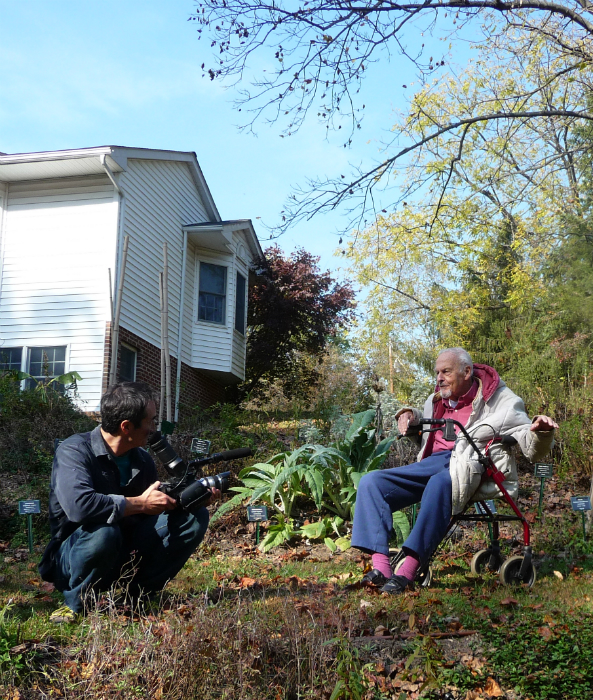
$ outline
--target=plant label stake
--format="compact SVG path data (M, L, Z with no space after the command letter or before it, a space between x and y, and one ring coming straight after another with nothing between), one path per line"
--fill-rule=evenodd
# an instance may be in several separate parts
M544 488L544 479L553 477L553 465L545 463L536 463L535 466L534 473L535 477L539 477L541 481L540 486L540 490L538 510L538 518L541 519L542 515L542 508Z
M247 516L249 522L256 522L256 545L260 544L259 543L260 533L260 521L268 521L268 512L266 506L247 506Z
M591 504L591 500L589 496L572 496L571 499L571 504L573 511L580 511L582 516L583 539L586 540L585 515L585 511L590 511L592 508Z
M33 554L33 537L32 518L32 514L40 514L40 500L21 500L19 503L19 514L23 515L27 515L28 527L28 540L29 552Z
M209 455L211 447L211 441L197 438L193 438L191 444L190 451L195 454L200 454Z

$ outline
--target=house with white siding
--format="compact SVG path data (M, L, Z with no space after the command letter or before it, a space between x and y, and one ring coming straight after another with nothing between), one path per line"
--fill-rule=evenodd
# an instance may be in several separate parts
M245 378L247 298L250 265L263 254L250 219L222 221L194 153L108 146L93 148L38 153L0 154L0 369L18 369L41 379L76 370L82 378L77 391L84 411L98 411L100 397L108 384L113 318L113 299L117 298L125 236L130 236L122 288L117 370L117 379L147 381L156 388L160 386L161 348L161 318L158 273L163 270L163 242L168 244L169 345L175 405L208 405L222 399L224 388Z

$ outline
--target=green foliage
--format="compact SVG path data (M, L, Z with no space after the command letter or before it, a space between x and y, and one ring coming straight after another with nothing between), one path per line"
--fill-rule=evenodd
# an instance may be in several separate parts
M0 471L6 470L13 471L25 470L29 472L46 471L51 464L54 438L64 439L74 433L92 429L97 425L91 418L82 413L69 396L60 393L54 390L52 385L42 390L21 390L18 381L15 381L14 373L6 373L0 376Z
M591 650L593 646L593 622L589 616L566 618L560 626L550 625L541 617L532 619L517 619L512 630L495 628L490 625L484 626L482 632L485 642L490 648L490 660L498 675L502 684L513 687L526 697L536 700L564 700L568 698L585 698L593 696L593 668L590 662ZM530 673L525 673L527 667Z
M395 511L392 516L393 520L393 527L396 539L396 543L399 547L406 540L410 533L410 524L406 513L402 511Z
M342 536L342 531L345 521L338 516L330 517L327 516L316 522L304 525L298 531L299 535L308 539L323 539L327 547L333 552L338 549L345 551L350 548L350 538ZM338 535L335 541L329 535Z
M281 513L274 516L275 523L269 526L266 536L259 546L260 550L264 553L277 546L283 544L291 539L296 534L294 529L293 520Z
M362 700L365 696L368 686L364 673L365 667L361 661L359 652L357 648L349 646L344 638L340 637L330 641L336 645L337 649L335 667L336 673L338 680L330 696L330 700Z
M298 532L306 537L323 538L330 549L348 549L349 541L341 536L340 529L344 522L352 519L358 484L364 474L379 468L387 457L393 438L388 438L375 445L375 429L369 427L375 416L375 411L369 410L354 415L345 437L329 447L306 444L293 451L276 454L266 462L262 462L246 467L240 471L239 477L243 485L230 488L236 495L219 508L213 519L218 518L247 499L248 503L263 502L276 512L277 523L272 531L273 536L264 540L266 549L287 540L295 533L291 520L297 499L306 498L313 502L318 511L324 510L333 513L336 517L323 519ZM336 544L327 536L332 533L340 536Z
M326 509L347 520L352 520L357 488L361 478L367 473L380 468L387 456L394 438L383 439L379 444L375 443L375 429L368 428L375 417L375 411L369 410L353 415L351 426L343 439L328 447L314 446L311 453L311 462L323 473L323 487L324 491L322 504Z
M18 644L18 629L14 629L14 625L9 621L9 614L14 605L9 602L0 609L0 671L7 676L18 677L25 667L22 653L12 654L10 650Z

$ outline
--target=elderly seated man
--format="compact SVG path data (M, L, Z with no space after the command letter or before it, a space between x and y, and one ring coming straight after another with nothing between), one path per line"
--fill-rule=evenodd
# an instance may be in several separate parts
M417 463L406 466L370 472L361 479L358 489L351 545L372 555L373 568L362 580L379 586L384 593L400 594L413 583L420 565L428 560L446 534L452 514L460 513L480 487L482 468L474 451L462 435L454 441L445 441L442 431L424 433ZM551 418L539 415L530 420L526 413L523 401L510 390L491 366L473 363L468 353L460 347L442 350L436 361L436 391L426 401L423 413L414 408L404 408L397 415L399 432L404 434L423 418L455 419L472 432L482 425L492 434L514 437L527 458L533 461L542 459L552 447L554 431L558 426ZM419 502L421 506L415 526L402 546L406 557L395 576L389 561L389 541L392 528L392 513ZM497 466L516 487L516 466L510 450L500 449L494 459Z

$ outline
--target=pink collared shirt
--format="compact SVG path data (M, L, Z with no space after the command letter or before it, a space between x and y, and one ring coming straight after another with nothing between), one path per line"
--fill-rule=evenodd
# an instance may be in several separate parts
M477 394L478 388L478 382L474 379L472 386L468 391L455 402L448 399L443 399L444 413L442 418L447 419L453 419L458 421L465 427L473 409L472 403ZM445 441L441 430L438 430L434 435L432 454L441 451L452 450L454 445L454 441ZM459 433L459 427L455 426L456 433Z

